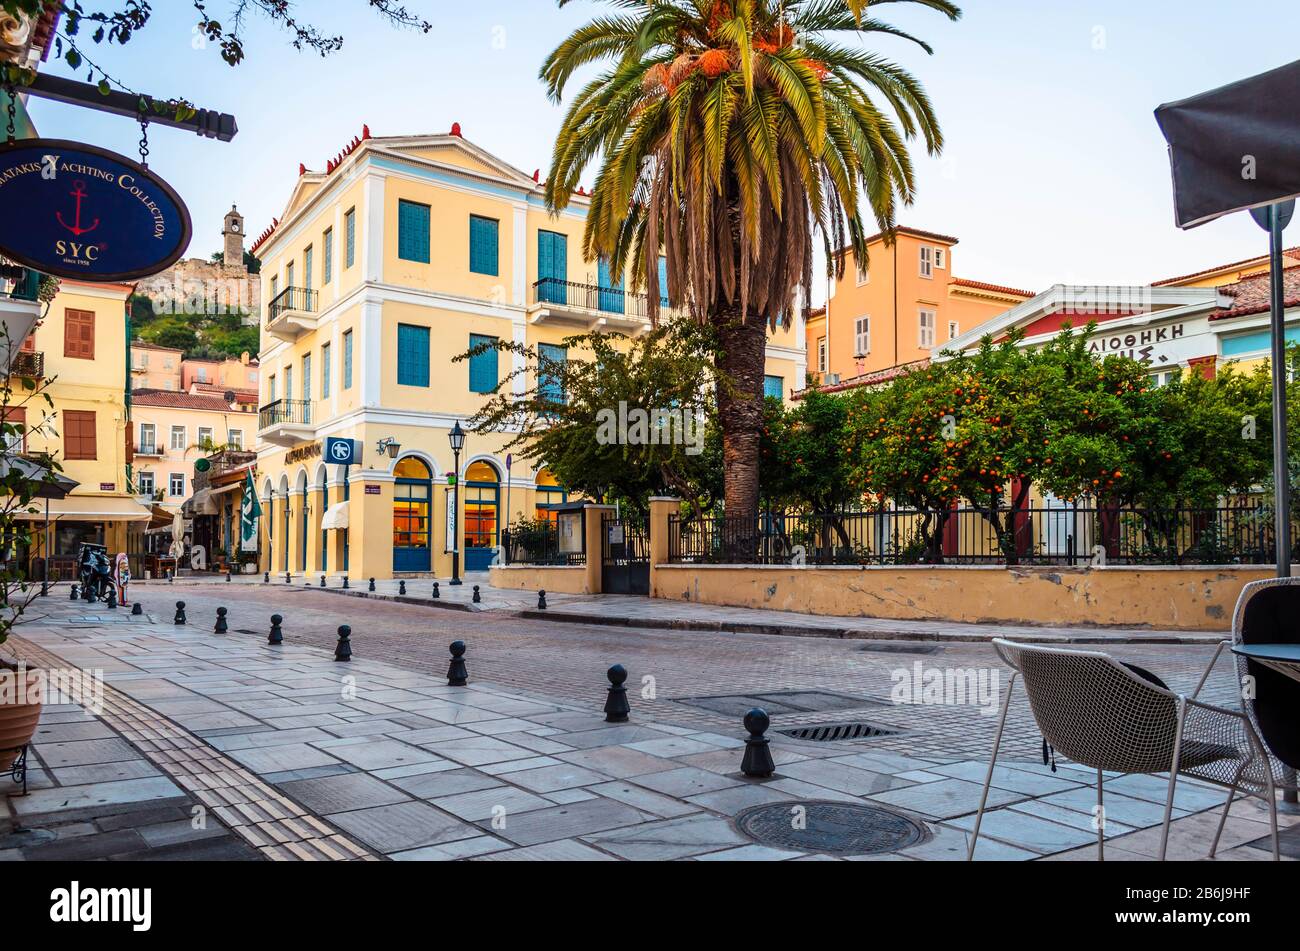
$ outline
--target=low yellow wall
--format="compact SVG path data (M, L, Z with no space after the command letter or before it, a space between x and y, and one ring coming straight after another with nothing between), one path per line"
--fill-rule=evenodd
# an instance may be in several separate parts
M544 590L549 593L586 594L600 593L589 584L589 575L585 566L554 566L548 567L526 566L495 566L490 568L490 583L493 588L535 591Z
M1272 577L1275 571L1266 567L1174 567L1080 569L925 566L873 568L823 568L703 566L659 564L652 571L652 597L719 605L780 610L834 616L985 623L1146 628L1195 631L1228 631L1239 594L1247 583Z

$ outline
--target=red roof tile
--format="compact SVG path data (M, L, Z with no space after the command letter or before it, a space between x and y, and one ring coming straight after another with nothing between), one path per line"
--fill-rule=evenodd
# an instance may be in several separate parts
M1030 298L1036 296L1034 292L1000 285L966 279L953 277L950 283L954 285L1009 295Z
M1253 275L1233 284L1223 286L1218 289L1233 298L1233 306L1218 310L1210 316L1212 320L1267 313L1271 305L1271 271L1257 275ZM1300 264L1285 268L1283 279L1285 309L1300 307Z
M132 403L137 406L145 406L201 410L223 412L232 412L229 404L220 396L198 395L185 392L146 389L132 391Z
M1256 264L1262 264L1267 263L1267 255L1260 255L1254 257L1209 268L1188 274L1153 282L1151 286L1156 287L1166 286L1194 279L1220 271ZM1300 258L1300 247L1283 250L1284 255Z

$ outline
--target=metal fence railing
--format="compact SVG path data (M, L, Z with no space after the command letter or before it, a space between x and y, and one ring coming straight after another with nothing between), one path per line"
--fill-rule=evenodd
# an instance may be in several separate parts
M549 566L577 566L587 563L583 553L560 553L559 548L559 537L555 524L543 523L524 526L511 526L502 532L503 559L505 564L514 565Z
M1203 564L1266 564L1275 560L1271 509L1258 501L1245 504L1199 509L1153 510L1077 505L990 510L963 508L941 511L882 509L818 515L764 514L755 520L722 517L691 519L669 517L669 561L675 563L722 564L893 565L936 563L979 565L1016 564L1076 565L1099 564L1160 565Z

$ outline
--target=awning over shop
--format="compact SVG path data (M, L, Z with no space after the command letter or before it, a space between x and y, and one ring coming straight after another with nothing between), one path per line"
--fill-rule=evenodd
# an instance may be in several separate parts
M214 488L210 490L210 495L214 497L238 491L244 488L244 482L236 482L231 484Z
M49 503L49 516L51 520L103 522L149 522L152 518L152 510L134 499L117 497L103 498L73 495L63 499L51 499ZM45 521L45 511L43 503L33 503L32 507L39 510L34 512L23 511L14 514L16 518L31 521Z
M219 510L212 498L213 494L211 490L205 489L199 491L190 499L186 501L182 509L183 513L188 517L219 514Z
M329 507L322 519L322 530L345 530L349 528L349 501L343 501Z

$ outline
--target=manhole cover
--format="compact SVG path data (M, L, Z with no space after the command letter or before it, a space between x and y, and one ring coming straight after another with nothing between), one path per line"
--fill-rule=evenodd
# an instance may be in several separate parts
M796 739L814 742L830 742L895 735L901 731L868 722L847 722L849 723L818 724L779 730L780 734Z
M850 696L824 691L804 690L794 691L757 692L743 695L727 695L680 698L676 702L703 709L726 716L742 717L754 708L763 708L770 716L839 711L884 705L881 701L871 698Z
M734 820L739 831L756 842L773 848L844 855L863 855L896 852L926 839L925 827L902 815L882 808L860 804L819 801L793 801L755 807L742 811Z
M936 645L908 644L889 644L869 644L858 649L862 652L898 654L910 654L929 655L943 652L944 648Z

